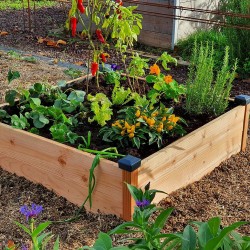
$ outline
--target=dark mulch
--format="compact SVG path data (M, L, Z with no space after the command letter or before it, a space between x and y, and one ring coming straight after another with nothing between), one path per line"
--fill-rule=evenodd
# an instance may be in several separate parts
M247 151L232 156L229 160L224 162L209 175L197 182L171 194L159 204L165 207L174 206L175 210L165 228L166 231L180 231L191 220L206 220L213 216L221 216L224 226L239 220L250 220L250 175L250 144L248 139ZM62 220L71 217L77 208L77 207L39 185L34 184L24 179L6 172L0 169L0 247L10 239L17 243L23 243L27 242L27 236L14 223L14 221L20 221L25 222L18 212L20 206L24 204L29 204L33 202L38 203L44 206L44 211L39 220ZM30 51L56 58L73 62L84 59L84 52L86 48L73 44L64 48L57 49L49 48L42 44L37 44L36 36L45 36L49 30L57 28L64 22L66 15L65 9L61 8L39 9L36 15L38 25L35 33L22 32L22 23L20 19L21 12L0 12L0 30L5 30L9 32L8 36L0 37L0 44L20 48L25 51ZM80 219L76 222L52 225L51 229L54 234L59 234L61 241L61 249L76 249L81 246L86 244L91 246L99 231L106 231L121 223L120 219L112 215L95 214L83 212ZM234 82L234 87L232 96L242 93L250 94L249 82L238 79ZM178 82L182 82L186 76L186 70L184 66L172 69L171 73ZM240 232L250 235L250 227L246 226L241 228Z

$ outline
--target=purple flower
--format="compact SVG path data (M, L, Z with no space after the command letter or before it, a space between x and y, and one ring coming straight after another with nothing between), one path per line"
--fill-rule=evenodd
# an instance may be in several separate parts
M150 205L150 201L145 199L144 199L141 201L137 200L136 203L136 204L139 208L143 208L149 205Z
M28 247L27 247L24 245L22 245L21 248L21 250L29 250Z
M41 213L43 209L42 206L38 205L37 205L33 203L30 208L26 205L21 206L20 211L20 213L24 215L25 216L26 216L27 221L32 218L35 217L36 217Z
M114 72L115 71L120 69L120 66L116 64L111 64L111 68Z

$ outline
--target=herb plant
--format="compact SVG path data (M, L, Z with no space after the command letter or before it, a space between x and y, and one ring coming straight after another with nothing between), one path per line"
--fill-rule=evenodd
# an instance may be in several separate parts
M186 109L188 113L193 114L201 114L218 115L222 114L225 110L228 104L228 100L230 92L232 86L232 82L235 76L236 66L236 62L232 71L230 73L228 62L229 64L229 48L226 46L224 59L222 68L217 72L217 76L214 78L214 67L213 46L207 43L205 47L202 43L198 49L198 46L195 42L193 54L191 62L187 84L186 105Z

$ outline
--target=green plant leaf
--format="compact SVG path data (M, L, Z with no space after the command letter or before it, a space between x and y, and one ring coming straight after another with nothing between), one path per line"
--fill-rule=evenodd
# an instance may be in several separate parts
M18 92L15 90L11 90L7 91L7 92L5 96L5 100L8 104L9 103L10 106L14 106L15 102L15 98L17 97Z
M58 236L54 244L53 249L54 250L59 250L60 245L59 236Z
M134 143L139 150L140 147L140 139L138 137L134 137L133 140Z
M148 75L147 77L146 75L146 82L150 83L154 83L157 79L157 76L152 75Z
M36 227L31 235L34 239L35 238L49 226L52 222L48 221L41 223Z
M95 243L93 247L97 250L110 250L112 247L112 241L109 235L105 233L101 232L98 234L98 238Z
M217 236L220 228L221 219L218 217L213 217L215 218L211 218L210 221L209 219L207 223L209 227L211 232L214 237Z
M66 86L67 84L68 83L64 80L59 80L57 83L58 87L60 87L61 88Z
M37 239L38 245L41 245L44 239L50 236L51 236L51 232L46 232L48 233L44 233L38 236Z
M84 98L86 94L86 92L79 90L75 90L71 92L67 99L70 100L75 100L79 102L83 102L84 100Z
M218 237L212 239L208 242L204 248L204 250L214 250L218 249L218 248L221 244L224 238L224 237L237 228L243 225L249 224L249 222L246 222L240 221L235 223L223 229L220 233Z
M127 227L137 228L141 230L141 226L136 223L132 221L130 222L125 222L113 229L108 232L109 235L116 234L120 234L118 233L124 234L124 229L126 230ZM130 231L128 228L128 232Z
M41 104L41 100L38 98L30 98L34 105L35 103L36 106L40 106Z
M14 80L19 78L20 77L20 73L18 71L14 71L10 70L8 72L8 78L7 76L8 80L8 83L10 83Z
M182 250L195 250L196 248L196 234L193 228L189 225L187 225L184 230L183 233L182 246Z
M40 83L35 83L34 86L33 85L35 91L39 93L41 93L43 90L43 85Z
M171 214L174 209L173 208L169 208L161 212L159 216L157 217L155 221L154 226L156 228L162 229L166 222L168 218Z
M31 232L27 227L16 221L15 220L15 224L18 226L25 232L29 235L31 236L33 234Z
M200 246L203 248L209 240L213 238L213 235L207 222L205 222L201 224L198 231L197 235ZM216 234L214 237L217 236Z

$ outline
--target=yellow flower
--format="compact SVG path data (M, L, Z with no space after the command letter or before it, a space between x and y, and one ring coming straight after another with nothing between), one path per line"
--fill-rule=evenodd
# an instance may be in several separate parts
M140 110L137 110L135 114L136 117L140 117Z
M160 69L158 65L156 64L152 65L154 66L150 66L150 74L154 74L159 75L160 73Z
M173 80L171 75L168 75L164 77L164 80L166 83L167 84L171 83Z
M133 138L134 137L134 133L129 133L128 137L129 135L129 138Z
M168 117L168 121L173 122L171 123L175 123L179 121L180 117L178 117L173 114Z

